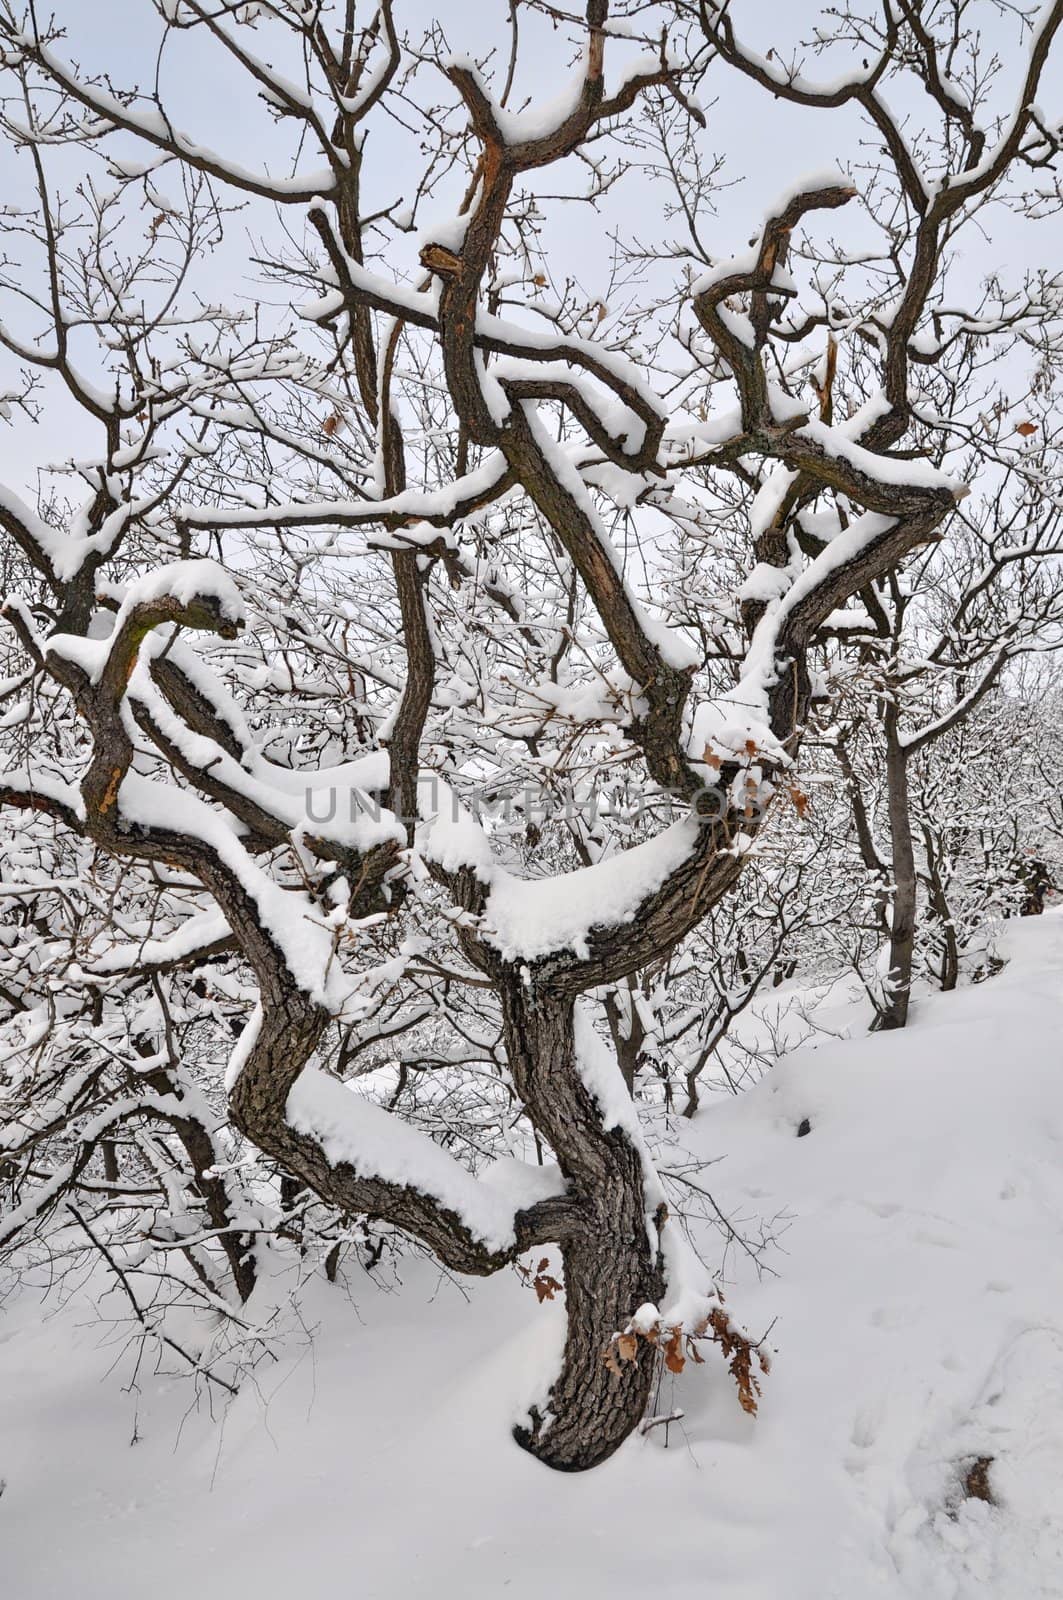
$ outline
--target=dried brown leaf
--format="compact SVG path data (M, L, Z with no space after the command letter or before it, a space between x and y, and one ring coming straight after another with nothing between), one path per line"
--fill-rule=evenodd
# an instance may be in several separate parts
M682 1348L682 1330L678 1325L669 1330L669 1335L663 1346L665 1366L670 1372L678 1374L683 1371L686 1363Z

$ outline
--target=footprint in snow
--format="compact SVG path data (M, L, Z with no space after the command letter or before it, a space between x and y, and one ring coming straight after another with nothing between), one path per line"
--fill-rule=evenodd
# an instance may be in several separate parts
M909 1462L906 1475L914 1501L932 1512L915 1538L895 1522L891 1541L897 1566L920 1594L938 1592L930 1584L954 1583L956 1594L1022 1595L1024 1600L1047 1600L1061 1590L1045 1586L1046 1575L1059 1573L1063 1537L1063 1334L1050 1327L1033 1327L1018 1335L1001 1351L968 1409L929 1429Z

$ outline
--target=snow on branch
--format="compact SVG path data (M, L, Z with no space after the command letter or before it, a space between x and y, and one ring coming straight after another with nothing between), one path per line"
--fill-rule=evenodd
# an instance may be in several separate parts
M522 1170L526 1164L516 1164L518 1171L501 1166L490 1184L478 1179L429 1137L320 1070L308 1066L289 1091L285 1115L293 1129L314 1139L331 1165L348 1165L358 1178L381 1182L399 1189L412 1188L444 1212L452 1213L464 1228L491 1254L515 1253L518 1244L517 1215L529 1205L529 1180L541 1174L547 1181L536 1183L536 1200L565 1192L556 1168Z

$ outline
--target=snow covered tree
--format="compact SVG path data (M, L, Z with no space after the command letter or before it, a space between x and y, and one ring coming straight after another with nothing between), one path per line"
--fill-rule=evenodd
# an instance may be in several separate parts
M738 43L727 5L535 8L572 46L573 65L559 98L533 83L518 110L518 7L499 8L503 54L451 55L438 23L419 41L400 35L390 0L361 28L352 7L307 0L144 0L162 51L213 51L267 109L264 154L226 154L199 143L159 85L141 93L73 60L59 29L6 0L0 6L7 138L38 176L38 198L8 231L27 245L6 286L31 304L0 331L14 365L61 386L102 442L75 467L88 498L32 508L13 486L0 495L0 525L30 575L4 612L23 652L14 688L32 707L0 783L0 799L165 890L164 925L106 958L124 971L232 957L251 1007L225 1074L232 1127L341 1215L380 1219L420 1241L454 1272L490 1275L530 1250L560 1253L568 1326L561 1368L517 1435L548 1466L577 1471L607 1459L644 1416L657 1349L678 1365L689 1342L714 1337L742 1371L755 1356L675 1224L596 1002L665 961L734 889L772 803L788 796L823 657L863 625L869 593L942 531L969 486L939 468L924 441L951 424L928 408L922 377L956 338L992 350L1005 325L1042 333L1056 314L1055 286L1027 284L1013 310L963 309L954 242L987 203L1017 199L1028 177L1049 210L1058 136L1036 99L1063 0L1026 29L1014 111L982 108L982 69L960 5L830 13L817 37L849 52L844 75L823 87ZM704 241L707 185L698 89L725 72L810 107L859 106L885 148L873 171L799 176L738 254ZM692 237L680 250L660 246L620 312L553 269L545 217L566 199L594 204L668 157ZM257 204L254 258L270 286L240 315L197 293L208 226L233 243L218 196ZM439 1062L492 1122L491 1162L458 1158L407 1091ZM863 203L889 234L878 265L825 233ZM918 143L887 107L915 72L939 132ZM356 1063L402 1035L399 1077L384 1096ZM46 169L56 147L97 167L58 202ZM420 162L399 201L378 128L393 148L406 132ZM139 260L118 247L119 227L143 205L151 215ZM400 270L402 244L428 199L450 213L420 226L417 263ZM57 748L37 736L44 714L64 727Z
M918 567L869 591L868 632L857 653L841 719L827 733L847 786L863 867L879 883L878 914L889 948L882 984L875 998L878 1027L904 1027L915 965L921 889L938 951L943 988L955 987L960 946L946 885L953 872L947 865L976 836L984 886L992 892L994 872L1006 871L1007 825L1016 822L1021 796L1002 787L1015 759L989 741L978 718L965 745L964 725L984 703L1000 712L997 692L1022 658L1059 648L1062 613L1059 586L1059 507L1045 499L1040 472L1020 482L1017 503L1004 485L977 518L963 514L943 544L923 556ZM997 835L996 847L986 852L990 832Z

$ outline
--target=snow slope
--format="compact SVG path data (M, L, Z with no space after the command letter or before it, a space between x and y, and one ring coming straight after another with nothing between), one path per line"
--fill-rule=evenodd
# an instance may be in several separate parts
M712 1596L714 1600L1028 1600L1063 1595L1063 916L1052 914L1008 927L1005 972L986 984L920 1003L909 1031L799 1050L741 1099L709 1107L690 1132L715 1197L728 1212L790 1217L770 1277L736 1274L730 1301L755 1333L769 1326L779 1353L756 1421L743 1416L722 1366L686 1369L671 1398L686 1411L683 1425L632 1442L607 1466L581 1477L554 1476L512 1446L505 1425L539 1383L560 1330L557 1306L543 1305L510 1274L462 1289L415 1262L400 1293L355 1276L350 1297L322 1283L306 1313L314 1338L292 1338L279 1361L233 1403L221 1424L188 1410L188 1385L143 1377L139 1399L128 1394L83 1300L51 1312L27 1295L0 1315L0 1591L6 1600L216 1600L236 1594L270 1600L327 1593L376 1600L471 1596ZM976 1459L988 1456L995 1504L963 1497L963 1479Z

